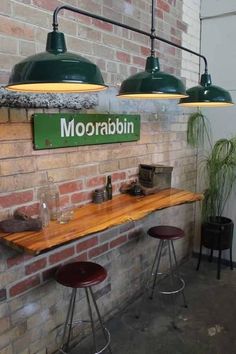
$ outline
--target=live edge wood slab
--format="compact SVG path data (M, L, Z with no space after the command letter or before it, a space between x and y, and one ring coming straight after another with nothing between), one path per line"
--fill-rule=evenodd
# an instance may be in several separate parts
M99 232L117 225L132 221L138 220L155 211L178 205L203 200L203 195L180 189L170 188L161 191L155 194L146 196L132 196L125 194L115 196L112 200L99 204L89 204L74 210L74 218L68 224L60 224L56 221L50 222L49 226L40 231L28 231L17 233L0 233L0 238L2 242L13 248L35 255L45 252L57 247L93 233Z

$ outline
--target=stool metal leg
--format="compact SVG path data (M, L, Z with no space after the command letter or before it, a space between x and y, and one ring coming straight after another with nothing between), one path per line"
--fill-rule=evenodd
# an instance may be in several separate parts
M94 294L91 287L89 287L89 289L92 299L100 324L101 327L103 332L104 337L107 343L103 349L101 350L95 353L95 354L99 354L105 350L107 347L110 354L112 354L111 348L110 345L110 334L108 330L106 329L104 325L98 308Z
M173 290L174 288L174 273L172 259L171 252L170 241L167 241L168 249L169 260L170 268L170 273L172 282Z
M163 246L164 246L164 242L162 239L159 243L157 250L156 255L154 259L154 260L151 272L151 278L153 274L153 270L155 266L155 262L156 264L156 268L154 274L154 278L151 292L150 297L151 300L153 297L156 284L158 272L161 258Z
M110 346L110 334L108 330L105 327L102 320L96 301L91 287L87 287L89 288L85 288L86 295L88 306L89 315L91 323L93 339L95 354L99 354L103 352L106 349L108 349L110 354L112 354L112 352ZM99 322L106 342L106 345L100 350L98 350L97 346L95 330L95 323L93 318L92 309L90 298L91 295L92 302L96 311Z
M179 279L181 279L179 272L178 263L177 264L177 259L173 243L172 239L171 241L171 244L174 258L175 262L175 265L176 273ZM184 306L187 307L186 296L185 298L184 287L181 292L182 293ZM185 284L184 282L184 286L185 288ZM183 283L183 278L182 281Z
M174 280L174 271L173 266L171 253L171 249L170 244L172 244L169 240L167 241L168 249L169 261L170 269L170 273L172 284L173 290L175 285ZM172 293L173 305L173 325L175 329L176 327L175 321L176 317L176 309L175 311L176 304L175 295L176 294Z
M86 295L88 306L88 310L91 323L92 333L93 337L93 341L95 353L97 352L97 348L95 332L94 320L93 319L92 311L89 295L88 288L85 288Z
M64 327L62 339L62 343L60 349L60 350L62 353L66 353L68 351L71 334L72 325L73 321L74 310L76 297L77 289L75 288L73 288L72 293L70 299L68 310ZM65 340L66 335L67 327L69 327L68 332L66 343L64 342Z

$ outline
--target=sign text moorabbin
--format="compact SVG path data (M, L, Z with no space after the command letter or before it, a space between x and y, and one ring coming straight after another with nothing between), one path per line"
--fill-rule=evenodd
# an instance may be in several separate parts
M140 115L126 115L104 114L43 114L39 113L34 115L34 145L35 149L43 149L64 147L86 145L112 143L138 140L140 136Z

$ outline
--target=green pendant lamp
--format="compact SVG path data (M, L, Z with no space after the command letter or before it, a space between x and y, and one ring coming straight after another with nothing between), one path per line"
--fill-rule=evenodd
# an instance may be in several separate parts
M229 92L220 87L213 85L212 86L211 77L206 71L201 77L200 85L191 88L187 90L188 97L184 98L181 98L179 102L179 106L188 107L219 107L232 106L233 104L231 96Z
M183 97L187 97L184 85L181 80L170 74L160 71L159 61L158 58L152 55L147 58L146 63L145 71L133 75L124 81L122 83L119 92L118 97L122 98L135 99L151 99L155 98L162 99L178 99Z
M49 34L48 32L46 51L27 58L19 63L15 65L10 76L9 82L6 88L13 91L42 93L49 92L53 93L82 92L92 92L106 89L101 73L98 67L87 59L73 53L67 52L64 35L64 34L55 30Z

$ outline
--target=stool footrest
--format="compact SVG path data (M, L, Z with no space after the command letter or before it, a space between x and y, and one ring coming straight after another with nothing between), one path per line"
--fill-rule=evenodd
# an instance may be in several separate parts
M109 346L111 341L111 336L109 330L105 327L103 328L105 329L107 336L107 341L105 345L98 351L97 351L93 354L100 354L104 352ZM60 348L59 351L60 353L65 354L69 354L69 353L64 351L63 348ZM85 322L91 322L89 321L82 321ZM77 320L76 322L78 322ZM73 323L75 323L74 321Z
M179 282L180 283L180 287L176 289L170 290L168 291L167 289L166 291L162 290L159 288L156 290L161 294L169 295L174 294L176 294L183 291L185 287L185 281L180 277L174 276ZM160 284L161 282L167 278L168 277L166 277L161 279L157 282ZM168 276L169 278L169 275Z
M158 286L162 282L171 277L171 274L167 273L158 272L156 275L160 277L161 275L162 277L157 280L157 285L156 283L157 289L157 290L159 293L168 295L171 294L176 294L184 290L185 286L185 282L184 279L178 276L174 275L174 278L178 280L180 284L180 286L179 288L167 291L161 290L160 289ZM146 288L149 289L150 289L150 283L149 281ZM155 276L155 273L150 274L153 276Z
M103 348L93 354L99 354L106 350L109 346L111 341L111 336L109 330L105 327L103 328L105 329L107 336L107 342Z

